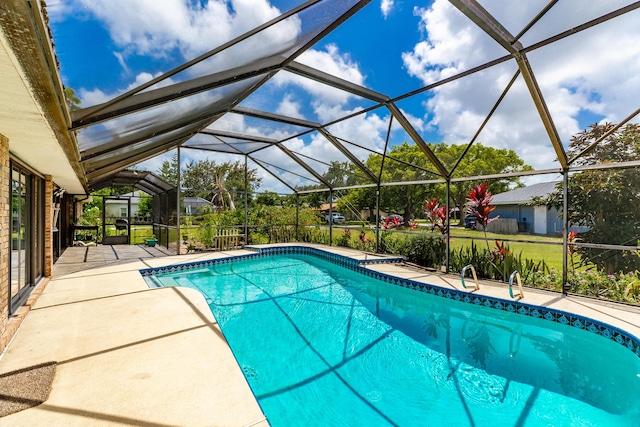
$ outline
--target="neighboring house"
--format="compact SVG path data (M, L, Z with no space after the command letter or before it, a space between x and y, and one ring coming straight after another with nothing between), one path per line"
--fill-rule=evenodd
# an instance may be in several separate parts
M554 207L549 208L545 205L540 205L534 206L528 205L534 197L540 197L544 198L554 191L557 182L544 182L520 188L494 195L492 203L496 208L491 215L491 217L499 217L505 219L517 219L519 231L537 234L556 234L562 232L562 218L558 216L558 210Z
M129 215L127 211L130 200L131 211L131 218L137 217L141 200L150 196L140 190L124 194L123 195L110 197L105 199L105 216L108 218L112 218L121 217L125 218Z
M199 215L203 213L208 209L210 213L211 212L215 211L215 206L209 201L203 198L199 197L184 197L183 201L184 211L185 215Z

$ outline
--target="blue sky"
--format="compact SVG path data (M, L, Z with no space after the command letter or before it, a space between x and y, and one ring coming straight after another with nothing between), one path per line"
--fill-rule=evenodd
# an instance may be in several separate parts
M85 107L104 102L276 16L299 3L293 0L49 0L47 8L64 84L75 89ZM446 1L375 0L298 58L298 61L394 97L506 54L504 50ZM617 122L636 109L640 93L640 28L640 13L635 11L527 55L563 142L591 123L603 121ZM517 68L514 60L397 104L427 142L467 143ZM478 139L485 145L513 149L529 164L537 169L556 168L555 155L522 80L518 81ZM245 104L324 123L371 104L282 72ZM630 3L616 0L586 4L579 0L564 0L520 39L527 46ZM383 146L389 118L387 110L377 110L331 128L338 136L380 150ZM480 2L514 35L548 3L544 0L520 2L490 0ZM322 138L310 136L287 142L287 147L314 158L345 159ZM285 128L259 129L260 125L239 117L228 117L215 126L224 129L281 138L289 131ZM287 40L296 30L283 24L279 34L270 34L261 41L266 43ZM281 184L265 173L265 189L284 190ZM402 130L395 126L391 139L394 144L408 139ZM146 162L143 166L153 170L162 162L163 158ZM185 150L186 158L202 158L206 154ZM263 160L267 161L277 154L265 150ZM363 159L367 153L356 152Z

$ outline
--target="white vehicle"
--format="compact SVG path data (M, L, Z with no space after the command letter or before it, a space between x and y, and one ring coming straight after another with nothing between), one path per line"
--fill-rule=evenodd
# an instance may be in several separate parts
M345 218L342 214L337 212L334 212L330 215L326 215L324 219L328 222L339 223L345 222Z

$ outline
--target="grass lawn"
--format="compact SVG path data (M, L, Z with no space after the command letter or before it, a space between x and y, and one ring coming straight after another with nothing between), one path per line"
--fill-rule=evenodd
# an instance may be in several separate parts
M537 262L543 259L549 268L562 269L562 237L543 236L526 234L510 235L491 233L487 233L487 238L492 240L488 241L491 251L495 248L494 240L502 241L511 239L522 240L526 240L537 243L506 242L510 250L516 256L521 253L523 258L528 258ZM480 247L486 247L486 242L482 240L477 240L485 237L482 231L468 229L460 227L452 227L450 245L453 251L459 250L461 247L468 246L473 242Z

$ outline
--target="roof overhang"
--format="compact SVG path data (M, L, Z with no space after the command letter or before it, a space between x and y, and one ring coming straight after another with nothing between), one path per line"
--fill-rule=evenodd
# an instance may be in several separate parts
M54 55L40 2L27 2L19 0L4 0L0 17L0 73L2 80L0 87L0 133L9 139L9 153L43 175L51 175L55 184L63 188L70 194L86 194L84 172L78 161L79 157L77 146L69 129L70 120L64 97L64 91L58 74L57 61Z

